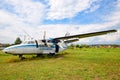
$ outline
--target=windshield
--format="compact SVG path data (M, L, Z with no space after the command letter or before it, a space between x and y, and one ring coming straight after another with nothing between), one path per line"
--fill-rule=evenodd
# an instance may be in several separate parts
M21 44L35 44L35 41L26 41Z

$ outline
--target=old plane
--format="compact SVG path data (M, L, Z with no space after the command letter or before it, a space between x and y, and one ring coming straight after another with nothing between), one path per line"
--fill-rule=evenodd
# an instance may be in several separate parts
M14 45L6 48L2 51L8 54L19 55L19 58L23 59L24 58L23 55L30 54L36 54L38 56L41 54L45 54L54 55L59 52L64 50L67 49L69 43L70 43L74 42L79 41L80 38L82 38L94 36L103 35L108 33L117 32L117 30L108 30L104 31L90 33L82 34L68 36L60 37L49 39L45 39L45 38L41 40L31 40L25 41L22 43L18 45Z

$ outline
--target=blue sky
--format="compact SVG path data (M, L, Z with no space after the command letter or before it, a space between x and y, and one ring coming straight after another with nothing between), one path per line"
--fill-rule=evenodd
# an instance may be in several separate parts
M73 0L0 0L0 43L14 43L16 37L20 37L23 41L23 36L26 36L25 31L35 39L42 39L44 31L48 32L47 33L47 38L56 37L60 37L66 35L64 34L68 32L72 35L76 34L80 34L92 32L107 30L112 29L116 29L119 31L116 33L110 34L101 36L88 38L82 39L78 43L85 44L120 44L120 0Z

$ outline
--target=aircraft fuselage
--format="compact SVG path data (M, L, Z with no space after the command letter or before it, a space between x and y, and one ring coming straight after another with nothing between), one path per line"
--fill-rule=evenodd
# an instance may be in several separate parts
M30 43L30 41L28 41L27 45L26 43L24 44L15 45L8 47L3 50L3 52L10 54L18 55L21 54L44 54L55 53L65 50L67 47L68 46L63 43L59 43L57 44L49 43L45 44L43 43L39 44L41 43L36 44L34 41Z

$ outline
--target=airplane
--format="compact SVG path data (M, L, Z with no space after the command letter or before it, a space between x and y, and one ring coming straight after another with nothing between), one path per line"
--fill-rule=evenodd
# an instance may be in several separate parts
M55 38L45 39L45 37L44 35L44 39L38 40L28 40L23 42L23 43L16 45L11 46L4 49L2 51L8 54L19 55L20 60L21 59L24 59L23 55L32 54L36 54L38 56L42 55L40 54L45 54L52 55L52 56L58 53L59 52L60 52L67 49L69 45L67 44L74 42L79 41L79 39L89 37L95 36L102 35L110 33L117 32L117 30L112 29L114 30L109 30L97 32L88 33L84 34L73 35L69 36L59 37Z

